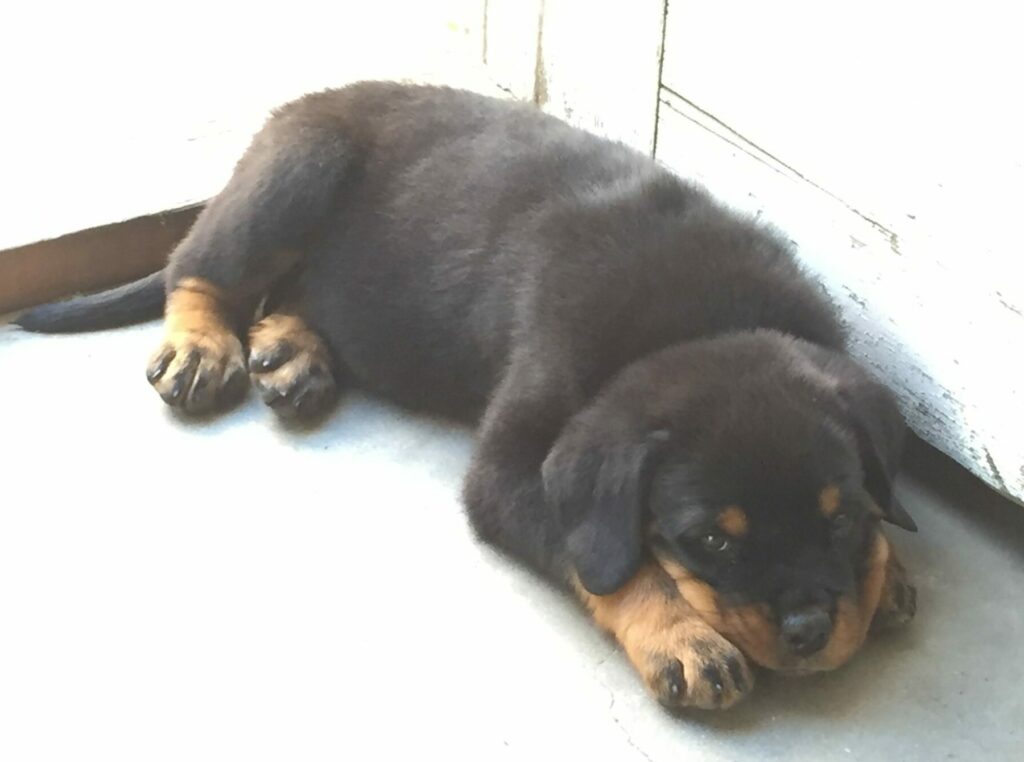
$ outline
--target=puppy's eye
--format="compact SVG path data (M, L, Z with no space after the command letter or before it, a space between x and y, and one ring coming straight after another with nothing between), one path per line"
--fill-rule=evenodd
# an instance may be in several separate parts
M846 533L853 527L853 520L848 513L838 513L832 517L832 531L836 534L841 535Z
M713 553L723 553L731 547L731 542L723 535L715 532L711 532L701 536L699 540L702 548L707 551Z

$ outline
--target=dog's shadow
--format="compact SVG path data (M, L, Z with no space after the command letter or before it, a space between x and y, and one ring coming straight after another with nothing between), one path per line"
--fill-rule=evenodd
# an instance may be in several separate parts
M463 441L468 452L473 436L473 427L438 417L405 409L357 390L345 391L333 406L322 415L311 420L296 421L279 418L250 388L249 393L232 408L203 415L187 414L170 407L164 407L164 414L171 424L203 438L218 437L227 432L252 426L266 427L283 445L296 450L322 450L344 443L370 443L379 444L383 435L395 440L414 437L418 440L432 438L441 443Z

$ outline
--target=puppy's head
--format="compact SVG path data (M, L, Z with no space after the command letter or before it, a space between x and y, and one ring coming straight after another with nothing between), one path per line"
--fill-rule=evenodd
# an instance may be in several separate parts
M545 491L566 529L566 554L582 585L594 594L609 594L624 584L651 553L675 582L678 592L704 619L763 666L792 673L831 669L845 662L861 645L880 599L889 548L879 526L883 519L912 530L913 522L892 497L891 481L899 456L904 425L890 393L845 356L772 332L738 334L674 347L635 363L614 379L590 405L569 423L544 463Z

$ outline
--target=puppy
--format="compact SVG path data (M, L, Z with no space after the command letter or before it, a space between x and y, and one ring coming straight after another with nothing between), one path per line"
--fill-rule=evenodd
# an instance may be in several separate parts
M444 88L364 83L305 97L278 110L253 141L223 192L210 201L161 274L111 292L27 312L19 322L31 330L71 330L147 318L166 287L165 335L148 368L147 378L166 403L186 414L205 414L237 402L251 382L279 417L313 419L329 409L340 388L355 385L419 410L479 423L478 443L463 492L468 516L480 537L578 594L599 625L615 636L655 697L670 707L728 708L753 688L750 663L794 674L833 669L851 659L872 625L906 622L915 612L915 594L881 529L881 521L915 528L891 492L905 426L891 394L845 354L845 335L834 305L797 265L785 241L761 225L737 216L641 154L575 129L526 106Z

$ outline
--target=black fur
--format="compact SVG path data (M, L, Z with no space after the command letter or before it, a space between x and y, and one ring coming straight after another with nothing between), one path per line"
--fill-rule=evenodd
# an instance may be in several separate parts
M205 278L227 294L242 326L263 297L300 315L329 345L339 377L410 407L480 423L479 442L463 495L479 536L559 580L574 570L591 592L608 593L625 582L641 561L651 532L711 580L725 573L680 540L726 500L742 500L756 532L770 538L780 526L792 529L784 551L813 559L826 531L815 497L829 479L843 479L862 526L867 520L865 488L896 521L909 522L892 502L889 483L895 469L903 423L889 393L846 357L844 332L832 302L798 267L784 238L729 210L636 151L577 130L526 106L443 88L364 83L303 98L280 109L254 141L225 190L211 202L169 261L167 287L186 277ZM788 558L763 538L752 544L749 569L761 569L760 579L723 576L722 584L756 597L775 595L777 587L846 587L860 546L805 567L800 585L780 571Z

